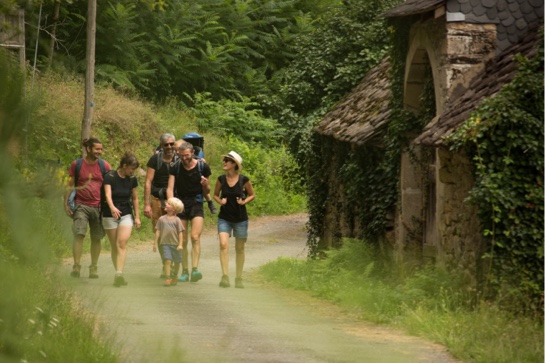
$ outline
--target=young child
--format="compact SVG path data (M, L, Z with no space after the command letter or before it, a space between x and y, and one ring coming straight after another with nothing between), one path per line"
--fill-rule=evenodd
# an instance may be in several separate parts
M165 209L167 214L160 217L157 222L153 248L153 252L157 252L158 245L161 249L164 262L164 272L166 276L165 286L173 286L177 284L177 276L180 268L183 237L182 233L184 229L181 221L176 215L183 212L184 206L181 200L177 198L169 198L166 202ZM171 274L171 266L174 262L174 270Z

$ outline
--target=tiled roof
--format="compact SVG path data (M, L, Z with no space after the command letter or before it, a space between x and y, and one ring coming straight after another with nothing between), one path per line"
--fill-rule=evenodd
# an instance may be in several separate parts
M446 0L408 0L404 2L384 13L380 16L389 17L399 17L411 15L418 14L426 12L433 10L446 2Z
M426 126L425 130L414 142L432 146L439 146L443 144L444 138L451 134L456 128L456 127L469 118L470 113L474 111L478 105L486 99L495 96L503 86L512 81L516 74L516 68L518 64L514 58L515 54L520 54L528 58L532 58L536 52L535 46L541 41L539 34L539 27L535 26L527 32L525 36L516 44L510 47L486 64L483 72L475 77L465 93L455 100L451 106L436 120Z
M424 13L435 9L442 5L446 5L447 17L447 21L462 21L470 23L485 24L497 24L497 47L498 53L506 49L512 44L517 43L519 38L526 32L529 27L536 23L543 23L544 11L544 0L407 0L381 15L389 18L400 17Z
M315 129L319 134L330 136L338 140L354 144L360 146L379 133L385 128L389 120L390 111L389 100L391 99L390 80L390 64L386 58L381 63L367 74L362 81L351 93L346 96L328 113L324 117Z

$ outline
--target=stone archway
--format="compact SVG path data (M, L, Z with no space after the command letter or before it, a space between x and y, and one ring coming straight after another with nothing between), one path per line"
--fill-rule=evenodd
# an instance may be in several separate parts
M400 174L400 209L396 240L403 255L413 257L419 261L427 257L435 257L439 243L438 238L437 215L438 192L436 156L433 149L417 145L411 144L409 151L402 155ZM445 32L444 23L433 22L432 24L414 26L410 38L410 44L407 58L404 85L404 108L419 116L422 112L422 98L425 92L427 98L431 97L436 111L431 117L435 117L438 110L442 110L442 72L440 51ZM434 88L431 92L425 90L430 86ZM431 119L424 122L429 123Z

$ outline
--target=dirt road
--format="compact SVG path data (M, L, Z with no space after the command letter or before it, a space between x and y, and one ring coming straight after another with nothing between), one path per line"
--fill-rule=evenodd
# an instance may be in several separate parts
M217 237L212 231L203 235L200 269L204 278L197 283L180 283L174 287L164 287L160 278L160 258L151 251L151 245L129 249L125 273L129 286L118 288L112 286L114 272L108 254L102 255L99 264L100 279L90 280L84 272L79 280L68 278L70 266L68 261L63 274L89 308L97 312L108 328L111 339L121 352L122 362L141 363L146 362L222 362L295 362L299 363L322 362L389 362L394 363L415 362L454 363L440 346L381 327L355 321L331 304L311 298L302 293L268 287L254 280L245 281L246 289L220 288L218 284L221 277ZM307 218L303 215L262 219L251 222L249 239L246 250L246 272L280 256L306 258L304 226ZM230 249L230 271L234 275L234 240ZM90 264L86 255L82 265Z

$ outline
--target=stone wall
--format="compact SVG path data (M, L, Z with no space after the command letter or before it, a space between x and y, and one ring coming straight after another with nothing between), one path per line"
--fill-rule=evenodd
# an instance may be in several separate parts
M444 149L438 149L438 156L439 162L438 177L442 187L441 200L442 209L438 211L438 226L440 243L438 250L438 262L452 269L463 270L474 285L482 274L481 257L485 250L485 243L481 234L480 225L475 208L466 200L474 182L472 174L472 165L466 156L462 153L452 153Z

